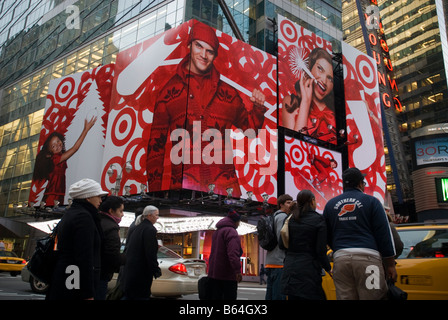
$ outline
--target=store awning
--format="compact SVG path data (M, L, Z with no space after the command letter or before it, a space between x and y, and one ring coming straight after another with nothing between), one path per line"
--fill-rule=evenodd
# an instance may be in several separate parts
M160 234L161 233L171 234L197 231L216 230L216 224L224 217L214 216L200 216L196 217L159 217L159 218L154 226ZM58 223L60 219L57 219L40 222L30 222L27 224L46 233L50 233L54 226ZM237 230L240 236L247 234L256 232L256 226L243 222L241 222ZM123 217L120 223L120 227L129 227L135 219L135 214L131 212L125 212Z

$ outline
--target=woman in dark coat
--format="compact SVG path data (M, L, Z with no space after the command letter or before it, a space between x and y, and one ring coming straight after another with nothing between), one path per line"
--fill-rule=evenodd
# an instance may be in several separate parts
M83 179L71 185L69 190L69 194L73 201L71 206L64 215L58 225L57 238L57 248L59 255L46 298L50 300L70 300L93 299L99 282L100 270L100 250L101 246L100 233L101 228L98 216L98 209L101 202L101 197L107 194L98 183L90 179Z
M292 216L289 221L289 247L286 254L282 279L283 293L288 296L288 300L305 299L317 300L326 299L324 291L322 287L322 278L321 271L323 267L328 273L332 270L326 254L326 226L323 217L315 211L316 207L316 201L313 193L309 190L301 190L297 196L297 203L292 210Z
M218 300L237 300L237 295L238 283L242 281L241 266L240 258L243 252L241 246L241 242L237 229L240 223L241 217L236 211L230 210L227 216L220 220L216 225L217 230L213 233L211 251L209 261L208 277L210 280L210 294L209 299Z

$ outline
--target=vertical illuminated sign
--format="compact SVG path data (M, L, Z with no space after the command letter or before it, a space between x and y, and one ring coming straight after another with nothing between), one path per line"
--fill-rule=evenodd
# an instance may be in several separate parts
M388 108L395 106L396 110L400 112L402 111L402 105L398 97L398 88L393 73L393 66L390 57L389 50L379 12L377 0L358 0L357 3L363 13L367 31L364 35L366 44L367 52L376 60L378 71L378 80L381 100L384 107Z
M437 199L439 203L448 203L448 178L435 178L437 195Z

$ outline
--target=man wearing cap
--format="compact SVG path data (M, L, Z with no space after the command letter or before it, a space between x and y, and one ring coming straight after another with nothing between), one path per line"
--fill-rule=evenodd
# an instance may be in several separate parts
M102 190L100 184L93 180L89 179L83 179L69 186L69 197L73 199L73 203L63 216L58 225L57 234L57 242L58 258L46 298L52 300L71 300L94 299L96 290L98 288L100 277L100 267L101 243L100 232L101 228L98 213L98 209L102 201L101 197L105 196L109 193Z
M241 196L233 162L229 163L225 159L233 159L232 150L227 150L219 154L222 163L205 164L201 159L204 148L209 145L211 141L203 141L202 134L209 129L219 130L222 140L214 136L213 144L218 148L222 148L226 129L230 129L233 125L244 131L250 128L257 130L263 126L265 109L264 105L265 97L263 93L257 89L253 91L251 99L254 105L246 108L237 90L226 83L220 80L220 73L213 64L219 52L219 42L214 30L205 24L197 22L192 27L188 41L188 47L190 51L179 64L175 75L171 78L160 92L156 101L147 154L147 174L150 190L157 191L161 189L164 170L163 164L166 152L171 152L164 147L173 130L181 128L186 130L189 134L190 140L199 135L198 145L193 143L192 157L184 158L183 164L171 163L170 189L183 188L208 191L208 185L213 182L215 186L215 193L226 194L226 188L233 188L233 196ZM191 140L185 141L185 136L183 141L178 141L180 145L191 144ZM223 151L214 149L215 153ZM187 155L182 151L183 156Z
M220 220L216 225L217 230L213 233L211 251L209 259L209 265L208 276L210 280L210 288L211 294L210 299L217 300L237 300L237 294L238 282L242 281L241 267L240 258L243 252L241 246L240 238L236 230L240 223L241 217L236 211L230 210L227 216Z
M388 220L382 205L378 199L364 193L365 183L364 176L358 168L348 168L342 174L344 190L342 194L330 200L326 205L323 214L327 224L328 236L328 243L334 253L333 279L336 289L336 296L338 300L368 300L383 299L387 292L386 278L395 281L397 276L395 266L395 248Z

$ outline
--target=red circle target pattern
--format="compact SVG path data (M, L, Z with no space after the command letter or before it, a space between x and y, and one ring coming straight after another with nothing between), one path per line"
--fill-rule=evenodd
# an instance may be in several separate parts
M114 145L118 146L122 146L129 142L134 132L136 125L136 116L134 110L131 108L123 108L119 113L114 120L112 127L111 133L111 137ZM124 135L124 137L118 137L117 134ZM131 117L129 121L126 116Z
M368 57L363 55L359 55L356 60L356 70L359 77L364 86L370 89L372 89L376 86L377 80L376 82L375 70L374 72L375 69L373 64Z
M60 82L56 89L55 96L57 101L60 102L64 102L71 97L75 89L75 81L72 77L68 77Z
M285 39L289 41L290 42L296 42L298 38L297 30L292 22L287 20L283 20L280 25L280 32L284 35Z

